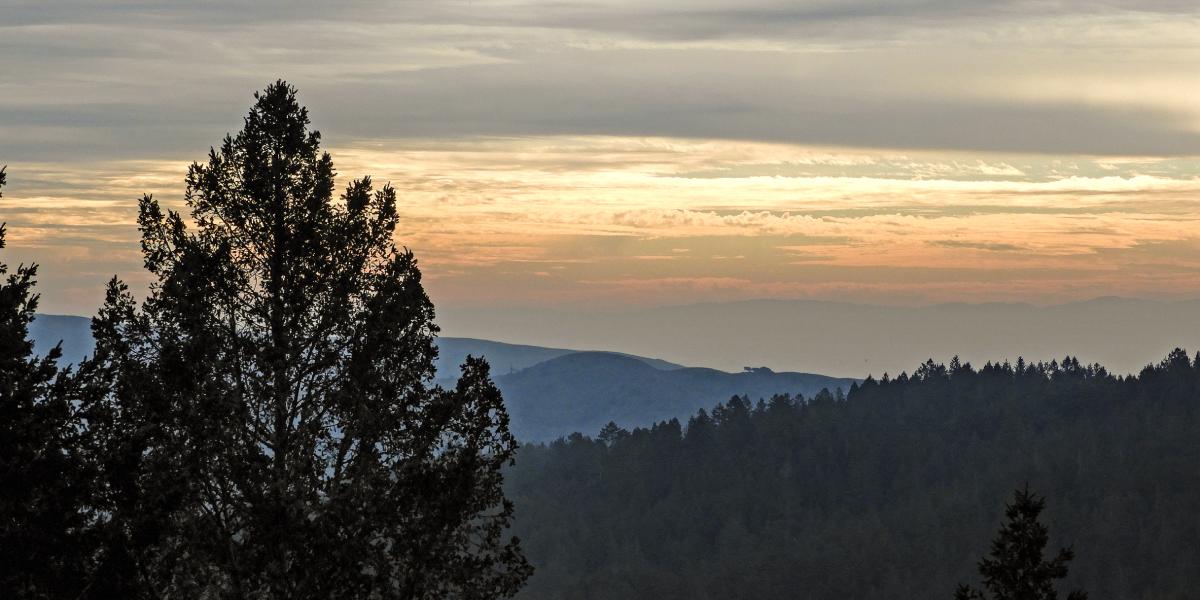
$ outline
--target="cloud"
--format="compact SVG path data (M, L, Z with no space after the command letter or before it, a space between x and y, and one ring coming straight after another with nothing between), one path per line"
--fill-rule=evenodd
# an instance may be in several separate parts
M0 210L10 225L13 257L44 262L47 307L87 312L100 291L79 283L116 272L135 278L139 268L133 224L136 198L147 191L178 204L182 169L240 124L254 90L281 76L296 84L343 175L373 174L400 189L404 219L397 239L417 249L439 301L466 302L484 288L513 301L579 301L589 295L620 301L622 281L657 300L686 289L718 294L907 294L968 299L997 294L1080 295L1112 287L1138 294L1200 293L1194 274L1200 165L1199 47L1200 5L1190 1L1076 0L601 0L586 2L495 0L302 2L0 1L0 53L7 57L0 85L0 164L9 164L10 185Z
M976 242L957 240L935 240L930 244L948 248L958 248L978 250L983 250L991 252L1013 252L1023 250L1020 246L1014 244L995 242Z
M506 2L260 2L1 2L0 51L9 58L0 91L0 130L6 153L27 160L73 160L85 157L141 158L195 155L236 126L253 90L280 76L298 84L319 125L336 143L371 137L469 137L487 135L647 135L848 146L1155 156L1200 154L1200 112L1192 100L1200 84L1193 67L1200 51L1193 42L1199 12L1194 3L946 0L765 2L632 0L578 3Z
M1191 129L1191 116L1158 109L1061 102L1031 103L954 97L889 86L875 89L836 72L796 76L786 75L791 58L777 55L725 54L721 58L637 52L600 54L577 52L540 60L536 66L523 62L420 72L398 81L376 84L356 115L376 115L379 122L392 119L383 132L412 137L491 135L609 135L739 139L786 143L904 149L950 149L975 151L1126 155L1200 155L1200 131ZM369 120L336 122L343 134L370 135ZM477 102L486 97L486 108Z

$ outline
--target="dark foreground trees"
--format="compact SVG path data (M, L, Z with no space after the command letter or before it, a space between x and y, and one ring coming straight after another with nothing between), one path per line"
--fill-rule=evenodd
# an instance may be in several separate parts
M436 325L414 256L391 242L398 219L394 189L376 188L368 178L353 181L335 198L333 167L292 88L280 81L259 94L240 134L229 136L187 175L186 218L145 197L138 218L146 267L155 281L141 304L114 278L93 327L96 353L73 374L56 379L53 358L31 359L25 328L33 312L32 269L19 270L0 290L0 399L4 492L0 528L5 597L182 598L499 598L513 595L531 571L515 539L505 534L513 509L501 490L501 471L516 450L500 395L483 360L467 359L454 390L433 386ZM28 563L81 559L58 570L87 581L62 594L22 580ZM52 506L77 499L54 488L74 481L87 482L86 495L73 505ZM29 493L9 486L30 473L44 485ZM93 546L61 547L62 533L81 533ZM72 476L75 457L87 472Z
M955 600L1052 600L1059 598L1054 582L1067 576L1069 562L1075 557L1072 548L1062 548L1053 559L1045 560L1044 551L1049 539L1048 530L1038 519L1045 506L1045 500L1036 496L1026 487L1015 492L1013 502L1005 507L1005 515L1008 520L1001 528L993 542L990 554L979 562L979 569L986 592L961 584L955 594ZM1087 600L1087 594L1082 591L1072 591L1067 600Z
M521 594L523 600L631 600L944 598L976 573L980 544L995 532L997 502L1025 481L1052 500L1041 515L1056 540L1070 541L1079 551L1059 589L1085 588L1092 597L1152 600L1193 598L1198 587L1200 475L1200 364L1177 350L1135 376L1120 377L1073 359L1043 364L923 364L914 374L862 382L840 400L836 394L756 399L737 398L682 423L671 421L598 440L578 434L548 445L524 445L505 482L517 507L515 530L537 571Z
M500 468L511 460L515 447L501 399L482 360L468 360L455 390L431 387L435 359L433 312L412 253L392 245L397 216L395 191L388 185L376 190L369 178L352 181L338 200L334 196L334 170L292 88L280 81L259 94L243 128L188 171L186 200L194 227L147 196L138 215L146 267L156 279L148 299L139 307L121 283L114 280L95 324L96 358L81 368L83 402L95 416L97 444L104 448L107 493L103 506L127 554L128 571L156 595L219 596L246 598L489 598L511 596L530 572L514 539L504 537L512 509L502 494Z
M81 456L75 408L66 401L56 363L61 351L56 347L41 357L35 356L27 332L39 300L34 291L37 265L19 266L13 273L0 261L0 597L75 597L85 588L90 542L85 533L91 521L83 505L89 491L87 471ZM5 248L5 227L0 223L0 249ZM0 189L5 184L6 172L0 167Z

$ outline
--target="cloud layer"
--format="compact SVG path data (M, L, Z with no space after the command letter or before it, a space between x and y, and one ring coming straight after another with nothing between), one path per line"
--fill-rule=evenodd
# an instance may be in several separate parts
M268 2L3 2L0 49L9 58L0 91L0 130L8 151L30 160L86 155L130 156L191 150L231 124L246 93L279 76L300 85L325 128L341 138L500 135L645 135L876 147L1134 155L1200 154L1200 76L1193 67L1199 57L1200 10L1194 2L948 1L943 0L775 2L735 1L540 3L510 1L298 3Z
M252 91L279 77L298 85L342 172L391 180L405 196L403 241L421 253L436 300L465 306L485 298L511 305L677 303L679 298L830 297L887 302L1000 299L1054 301L1110 294L1174 297L1200 294L1200 104L1200 4L1178 1L827 0L794 2L702 0L351 2L0 2L0 52L7 58L0 86L0 164L9 164L10 184L0 210L12 233L10 257L42 263L47 309L90 313L102 281L115 272L139 280L133 201L146 191L177 203L183 168L240 123Z
M453 305L578 306L677 304L681 299L728 300L764 297L834 298L887 303L994 300L1052 302L1114 294L1175 298L1200 296L1200 181L1191 176L1200 166L1195 159L1054 158L1042 156L841 150L766 143L661 138L543 137L370 141L332 148L336 164L345 177L368 173L401 189L402 226L397 238L418 252L436 300ZM67 171L51 163L22 163L13 166L28 193L6 207L16 256L46 263L45 276L57 292L47 299L75 310L97 300L100 283L116 270L139 284L134 197L148 188L178 206L184 162L107 161L77 164Z

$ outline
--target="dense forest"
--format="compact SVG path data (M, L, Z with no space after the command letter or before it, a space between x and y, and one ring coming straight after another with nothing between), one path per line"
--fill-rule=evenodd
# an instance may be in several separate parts
M958 583L975 579L976 564L1003 515L1005 499L1026 483L1047 498L1045 516L1053 544L1074 547L1076 557L1064 587L1085 587L1094 598L1165 599L1194 597L1200 578L1200 365L1179 349L1135 376L1118 376L1068 357L1061 362L972 365L925 363L911 375L867 380L846 395L823 393L810 397L734 398L681 424L674 420L630 431L609 425L594 438L576 434L547 445L524 445L507 477L509 495L517 506L516 528L536 573L520 596L525 599L882 598L950 598Z

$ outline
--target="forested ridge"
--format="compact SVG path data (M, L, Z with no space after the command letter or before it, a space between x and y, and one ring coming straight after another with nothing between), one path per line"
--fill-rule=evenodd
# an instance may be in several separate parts
M537 573L519 597L528 599L727 598L949 598L958 583L974 579L976 562L1001 519L1004 499L1025 483L1047 498L1046 518L1054 545L1074 546L1076 558L1064 587L1085 587L1093 598L1191 598L1200 584L1200 365L1178 350L1134 376L1118 376L1068 357L1061 362L972 365L924 363L911 375L867 379L844 396L823 393L810 397L736 398L691 417L686 426L675 420L629 431L610 425L594 438L577 434L547 445L524 445L507 476L507 489L517 508L515 528Z

